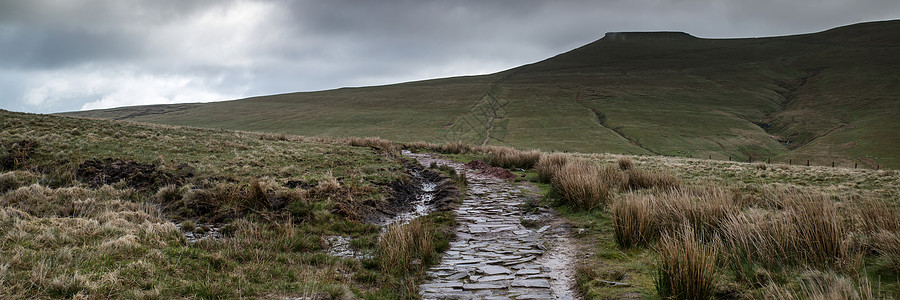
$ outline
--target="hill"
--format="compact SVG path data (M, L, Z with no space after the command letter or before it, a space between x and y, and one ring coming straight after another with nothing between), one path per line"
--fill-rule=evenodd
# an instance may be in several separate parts
M846 26L812 34L777 37L730 39L705 39L678 32L637 32L609 33L597 41L540 62L489 75L451 78L383 86L276 95L213 103L133 107L70 113L69 115L204 127L323 136L377 136L397 141L462 142L564 151L652 154L747 161L758 160L829 165L900 168L900 157L895 150L900 146L900 75L896 71L900 65L900 21L885 21Z

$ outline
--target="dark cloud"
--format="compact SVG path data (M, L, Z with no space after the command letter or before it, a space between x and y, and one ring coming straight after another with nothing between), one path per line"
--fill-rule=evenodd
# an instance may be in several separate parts
M679 30L703 37L745 37L806 33L858 22L898 18L900 9L894 1L799 0L795 1L654 0L554 1L527 0L481 1L394 0L386 1L314 0L146 1L130 0L80 1L0 1L0 108L38 112L49 112L125 105L223 100L255 95L390 83L447 76L489 73L546 58L599 39L607 31Z

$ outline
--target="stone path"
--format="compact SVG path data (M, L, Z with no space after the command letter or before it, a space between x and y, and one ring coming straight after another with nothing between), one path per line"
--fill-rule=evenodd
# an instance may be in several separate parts
M526 197L520 187L510 182L479 174L459 163L435 158L429 154L404 153L408 156L413 157L426 167L435 161L440 165L450 165L458 171L466 173L468 186L465 199L456 212L459 225L456 239L442 257L442 261L427 272L429 279L418 288L423 299L573 299L574 248L566 235L566 230L551 222L543 223L541 227L530 229L523 226L520 221L526 215L520 206Z

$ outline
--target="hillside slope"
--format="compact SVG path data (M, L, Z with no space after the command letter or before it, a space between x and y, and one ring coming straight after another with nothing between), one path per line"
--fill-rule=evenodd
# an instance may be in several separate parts
M548 150L670 155L742 160L812 161L812 164L827 164L900 167L900 156L894 151L900 143L900 75L896 71L900 65L900 20L851 25L813 34L764 38L732 39L704 39L677 32L609 33L596 42L546 60L490 75L451 78L384 86L266 96L219 103L138 107L69 113L73 115L204 127L334 136L376 136L401 141L463 141L478 145L487 143Z

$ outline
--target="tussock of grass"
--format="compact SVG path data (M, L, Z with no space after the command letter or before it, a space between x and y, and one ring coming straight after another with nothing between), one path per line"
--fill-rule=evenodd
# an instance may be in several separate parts
M667 172L655 170L647 170L635 168L631 168L626 171L627 177L627 186L632 189L664 188L674 188L681 185L681 180L673 175Z
M19 170L2 173L0 173L0 194L4 193L8 191L13 190L22 186L29 185L33 184L38 182L41 176L32 172L28 171L22 171Z
M362 147L368 147L376 149L385 150L397 150L401 147L395 144L391 141L375 137L366 137L364 138L352 137L350 138L346 138L343 140L351 146Z
M619 168L623 171L627 171L633 168L633 162L630 158L626 157L619 157L621 158L617 159L617 164Z
M387 273L399 275L406 275L424 270L424 268L433 258L434 247L432 239L433 235L426 227L424 222L419 219L415 219L406 224L390 227L383 233L379 242L379 248L378 255L380 268Z
M569 161L569 155L564 153L555 152L553 153L545 154L541 156L535 166L539 181L546 183L551 183L555 174Z
M589 211L598 208L605 207L609 201L609 186L601 179L599 171L594 165L583 160L573 160L565 164L555 175L552 183L553 187L560 195L565 204L576 208Z
M862 300L877 299L874 293L870 282L865 278L858 280L851 280L843 276L832 273L826 273L811 270L802 274L802 285L796 290L784 286L771 283L765 287L761 293L755 298L762 299L793 300L798 299L835 300Z
M847 266L850 262L848 239L849 229L838 209L831 200L819 195L812 195L808 194L800 195L788 195L787 207L783 215L788 224L792 224L794 228L791 232L797 258L811 264L826 268L830 266Z
M621 191L627 189L628 183L628 177L627 173L622 171L619 167L611 164L607 164L599 169L601 179L611 188L614 188Z
M656 285L657 290L660 296L667 299L709 299L713 297L716 285L716 257L719 251L716 247L701 243L696 237L693 229L686 226L681 230L674 232L670 235L664 235L661 239L657 249L659 253L658 274Z
M507 147L493 146L482 147L482 151L484 154L485 162L493 166L504 168L513 168L530 169L536 164L542 155L542 154L539 150L522 151Z
M683 188L668 190L660 190L649 193L641 193L631 192L625 195L614 207L612 211L612 217L615 228L615 236L619 245L626 248L647 245L661 234L677 231L686 226L690 226L702 237L710 237L716 234L724 220L730 215L734 214L739 208L734 202L730 192L717 188Z
M627 248L647 245L658 233L658 229L654 226L653 213L650 201L640 198L633 198L626 200L617 202L612 206L613 225L615 232L615 239L619 246Z
M881 256L882 264L888 269L892 270L898 274L900 274L900 232L883 230L874 234L871 238L871 244L873 249Z
M466 143L462 142L448 142L439 146L437 150L443 153L456 154L461 154L470 153L474 150L472 146Z
M857 268L859 256L850 246L851 242L850 228L834 203L822 195L808 194L783 194L782 199L786 206L783 210L771 212L761 211L749 211L729 216L722 226L721 231L724 243L731 249L732 266L740 271L742 266L749 264L760 264L768 268L775 268L788 265L804 265L823 269L852 270Z

